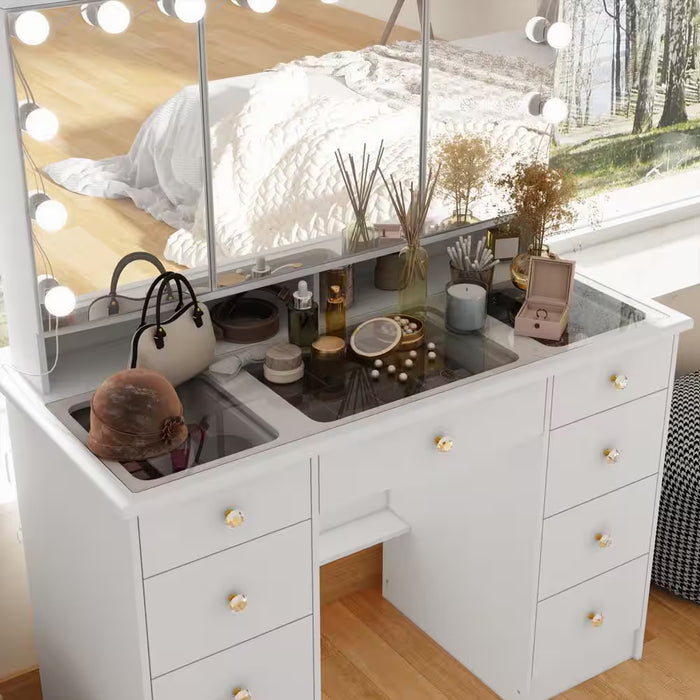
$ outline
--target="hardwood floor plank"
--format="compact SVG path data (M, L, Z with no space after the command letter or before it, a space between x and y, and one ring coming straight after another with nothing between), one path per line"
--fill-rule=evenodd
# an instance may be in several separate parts
M497 700L498 696L489 689L455 659L444 651L437 643L416 626L412 624L390 603L383 598L380 591L376 589L355 594L343 600L343 604L370 629L397 652L415 669L431 682L443 695L451 700L461 700L465 698L474 698L474 700Z
M354 700L359 697L368 700L388 700L386 695L361 671L340 652L326 636L322 635L321 641L322 659L322 690L324 699L333 700Z
M324 608L322 612L321 627L322 632L344 656L368 678L391 700L447 700L446 696L439 691L388 644L365 625L339 601Z
M42 700L38 667L12 676L5 679L0 679L0 695L3 700Z

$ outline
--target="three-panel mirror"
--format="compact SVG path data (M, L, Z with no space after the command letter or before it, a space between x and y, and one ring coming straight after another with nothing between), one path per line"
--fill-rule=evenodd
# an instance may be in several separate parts
M425 235L488 221L505 213L500 181L519 160L548 159L552 126L541 116L541 106L552 93L555 52L547 42L528 41L532 16L543 15L550 25L557 17L558 3L545 0L431 0L429 13L420 0L110 0L13 15L11 19L18 103L38 274L50 277L46 286L65 285L78 296L77 322L100 320L141 308L147 284L161 269L185 270L201 292L344 260L359 253L400 245L401 234L386 183L420 187L421 173L439 175ZM423 23L431 38L428 64L424 63Z

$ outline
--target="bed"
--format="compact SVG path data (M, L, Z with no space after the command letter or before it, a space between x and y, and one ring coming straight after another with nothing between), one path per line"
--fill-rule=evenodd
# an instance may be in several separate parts
M366 142L371 152L384 140L383 170L405 181L417 179L421 80L421 43L403 42L303 59L257 74L210 82L210 101L215 237L219 262L339 236L353 217L334 156L335 149L359 154ZM192 268L206 263L207 256L199 89L190 85L155 110L143 124L128 154L99 161L73 158L46 166L45 171L60 186L88 196L132 199L135 205L174 228L164 254L168 260ZM523 115L522 96L551 80L551 68L531 59L469 47L469 42L433 42L431 47L430 140L458 132L486 136L501 153L499 172L506 172L519 160L547 155L542 123ZM388 194L378 185L370 201L369 216L371 221L386 222L394 220ZM472 211L481 220L500 214L500 199L495 187L486 188ZM435 221L450 215L449 203L438 198L431 216Z

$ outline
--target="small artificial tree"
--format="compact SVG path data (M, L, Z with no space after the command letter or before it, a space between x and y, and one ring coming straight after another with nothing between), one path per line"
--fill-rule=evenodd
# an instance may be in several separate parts
M489 141L480 137L458 134L438 140L435 160L439 163L441 175L438 184L438 193L454 202L454 216L458 222L468 222L471 215L471 206L477 194L484 184L489 181L496 154Z
M506 214L509 220L509 227L520 234L522 247L536 255L542 254L547 236L566 225L574 222L575 216L573 205L577 197L577 181L573 175L540 162L526 163L517 163L513 172L501 179L498 185L504 189L508 203Z

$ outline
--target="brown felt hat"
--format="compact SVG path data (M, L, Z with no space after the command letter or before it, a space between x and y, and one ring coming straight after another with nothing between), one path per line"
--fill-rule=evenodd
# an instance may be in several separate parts
M124 462L145 460L165 455L181 445L187 438L188 430L183 417L183 408L174 388L165 376L155 371L144 369L127 369L114 374L99 387L92 398L88 448L100 458Z

